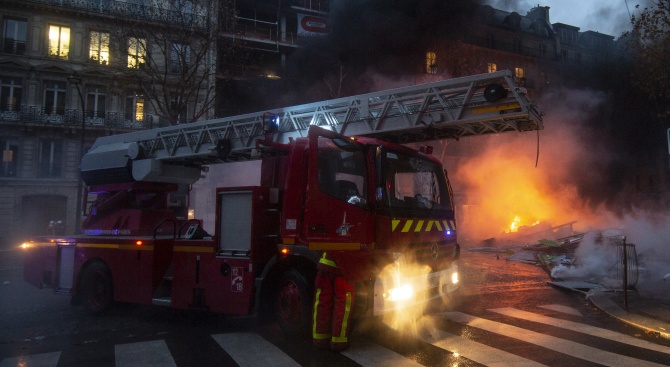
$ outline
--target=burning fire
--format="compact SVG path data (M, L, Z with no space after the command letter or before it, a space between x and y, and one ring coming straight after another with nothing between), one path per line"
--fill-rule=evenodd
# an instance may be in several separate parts
M506 233L518 232L519 228L527 224L524 224L519 216L515 216L508 229L505 230ZM530 224L527 225L533 227L534 226L540 223L540 221L535 221Z
M462 151L455 154L468 158L458 162L456 174L450 174L455 190L464 193L466 199L456 204L468 208L462 211L460 222L462 230L462 237L476 241L496 236L503 232L516 232L522 227L545 223L556 226L578 220L581 223L588 223L588 211L584 211L585 203L580 200L575 186L570 184L571 180L565 178L572 174L569 170L572 157L568 152L574 152L579 149L567 143L553 145L544 149L536 167L536 137L531 134L500 134L486 139L479 137L472 138L465 146L466 151Z
M520 222L520 218L517 216L516 215L514 219L512 222L509 227L510 228L508 232L514 232L518 231L518 229Z

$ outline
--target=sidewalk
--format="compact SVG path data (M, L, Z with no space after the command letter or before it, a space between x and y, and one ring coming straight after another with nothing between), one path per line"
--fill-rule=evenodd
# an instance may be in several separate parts
M670 340L670 305L666 301L641 297L636 290L630 290L628 294L627 311L625 308L623 292L614 292L596 291L587 296L590 303L604 312L621 321L638 328L648 334L656 335Z
M591 304L607 314L648 334L670 339L670 295L664 295L664 298L653 298L647 290L630 290L627 294L627 303L623 292L608 290L594 283L577 280L570 281L553 281L547 283L552 286L582 293ZM650 286L659 288L659 284Z

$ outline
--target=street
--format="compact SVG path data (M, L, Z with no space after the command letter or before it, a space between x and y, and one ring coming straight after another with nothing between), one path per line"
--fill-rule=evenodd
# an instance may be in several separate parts
M63 366L71 367L86 366L362 366L503 366L601 366L653 366L670 365L670 341L645 334L621 323L589 305L582 295L553 288L546 284L548 277L539 267L506 260L491 253L463 252L460 264L462 279L460 301L452 307L438 309L398 331L375 322L358 321L351 336L352 347L341 353L313 349L309 342L285 339L276 325L256 326L254 318L228 318L218 315L190 313L146 306L117 305L111 313L103 316L90 316L80 307L70 306L68 296L53 294L52 290L35 288L23 283L20 250L0 251L0 367Z

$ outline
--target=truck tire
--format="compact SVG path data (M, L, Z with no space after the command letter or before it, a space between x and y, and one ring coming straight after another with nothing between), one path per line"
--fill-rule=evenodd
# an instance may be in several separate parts
M92 314L99 314L103 313L109 309L113 302L113 296L111 276L110 272L106 265L100 262L96 262L87 267L82 277L82 300L87 311Z
M303 275L299 272L295 270L289 270L284 273L277 284L277 293L275 307L276 320L285 335L294 338L303 338L308 335L311 318L312 301L311 288Z

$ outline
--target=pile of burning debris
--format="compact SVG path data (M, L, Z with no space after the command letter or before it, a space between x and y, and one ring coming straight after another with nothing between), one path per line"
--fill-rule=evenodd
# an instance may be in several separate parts
M516 232L504 233L498 238L490 238L481 242L477 246L467 250L477 252L490 252L507 256L507 260L521 262L540 266L548 275L553 282L564 281L583 281L615 287L611 279L621 287L622 259L626 259L627 274L629 274L628 285L634 287L638 277L637 257L635 251L635 245L625 244L625 238L620 231L609 230L589 232L587 244L583 244L588 233L578 233L573 230L574 221L554 227L550 225L541 223ZM598 258L598 263L594 262L592 258ZM579 249L580 245L586 248Z

